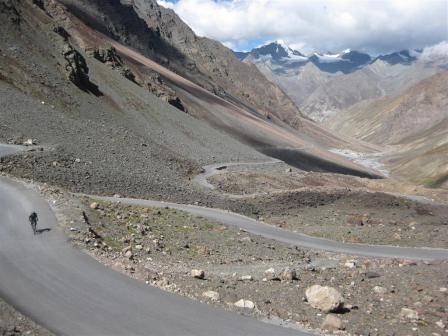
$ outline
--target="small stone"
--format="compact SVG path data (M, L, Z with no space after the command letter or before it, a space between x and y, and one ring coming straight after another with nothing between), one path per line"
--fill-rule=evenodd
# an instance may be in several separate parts
M244 242L252 242L252 241L251 237L244 237L239 241Z
M436 322L436 325L440 328L444 329L445 327L445 325L442 320L440 320Z
M327 315L321 325L321 329L323 330L332 331L342 330L343 328L342 320L333 314L328 314L330 315Z
M423 297L422 300L425 304L428 304L434 301L433 297L429 296L427 296L427 295Z
M266 270L265 269L264 275L267 281L274 280L278 280L279 278L276 273L274 268L270 268Z
M82 161L78 158L76 158L75 161L76 163L80 163Z
M125 252L124 256L128 258L128 259L132 259L133 258L133 254L131 250L129 250Z
M373 289L374 292L378 294L385 294L387 291L387 289L383 287L379 286L375 286Z
M142 250L143 248L143 246L139 244L135 246L135 249L138 250Z
M443 287L442 287L438 290L441 292L447 292L448 290L447 288Z
M351 269L356 268L356 261L354 260L347 260L344 265L346 267Z
M397 233L394 233L393 236L394 239L397 240L401 240L401 235Z
M250 275L243 275L241 278L242 281L252 281L253 279L254 278Z
M241 299L233 304L236 305L234 306L241 308L251 309L251 310L255 308L255 304L252 301L248 300Z
M36 144L37 143L36 140L30 139L28 139L24 141L23 144L25 146L31 146Z
M417 311L407 308L402 308L400 314L400 318L414 321L419 319L419 316Z
M99 204L97 202L93 202L90 204L90 208L93 209L98 209L99 208Z
M310 286L312 287L307 288L305 294L308 301L312 307L320 310L326 313L336 311L343 306L344 300L342 296L335 288L324 286L316 285Z
M195 269L191 270L191 275L193 278L200 279L204 279L205 277L205 272L203 270L199 269Z
M213 301L219 301L220 297L219 293L215 291L207 291L202 293L202 296L207 298Z
M381 277L382 276L378 273L376 272L367 272L366 271L365 276L370 279Z
M293 269L291 269L288 267L284 269L281 274L281 280L286 281L290 281L297 280L297 278L296 271Z

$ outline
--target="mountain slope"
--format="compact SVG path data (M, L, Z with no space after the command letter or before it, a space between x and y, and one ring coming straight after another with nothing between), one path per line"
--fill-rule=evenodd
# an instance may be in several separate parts
M251 105L265 115L272 115L294 126L298 127L300 123L298 119L300 113L298 109L288 96L274 84L268 81L258 70L255 66L242 63L237 58L232 51L216 41L196 36L193 32L172 10L159 6L155 0L123 0L119 1L87 0L61 0L72 12L89 25L114 39L132 47L174 71L191 80L197 84L231 101L240 101L244 104Z
M376 144L391 144L398 143L407 138L432 127L448 117L448 72L444 71L421 81L397 96L379 99L369 103L356 105L349 109L339 113L326 121L327 126L332 129Z
M95 193L118 193L126 195L171 199L186 202L203 198L203 194L195 188L190 179L203 165L217 162L266 160L264 153L275 156L291 155L284 160L308 170L331 171L366 176L375 176L373 172L326 151L324 143L341 146L346 143L314 125L305 124L302 134L278 120L278 125L253 110L225 100L124 45L85 25L55 1L46 0L40 8L29 1L1 1L0 3L1 29L5 34L0 34L0 92L2 104L0 108L0 142L20 143L30 138L45 146L46 150L0 162L1 170L40 181L53 183L76 191ZM192 111L195 116L185 113L156 97L148 80L151 76L155 77L161 88L173 90ZM208 197L207 202L220 202Z
M425 184L429 186L444 187L448 186L448 72L446 71L432 76L419 82L399 95L375 100L371 102L357 105L332 117L326 121L327 125L336 132L355 137L369 142L387 146L388 150L385 156L385 160L393 173L397 176L405 176L414 183Z

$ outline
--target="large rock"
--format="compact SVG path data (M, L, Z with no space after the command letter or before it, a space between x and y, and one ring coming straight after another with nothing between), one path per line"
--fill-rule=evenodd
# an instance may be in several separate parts
M342 296L335 288L317 285L313 285L306 290L305 294L308 301L312 307L320 310L326 313L336 311L342 307L344 302L344 298Z
M323 330L332 331L342 330L343 328L342 320L340 319L336 316L332 314L328 314L330 315L327 315L321 325L321 329Z

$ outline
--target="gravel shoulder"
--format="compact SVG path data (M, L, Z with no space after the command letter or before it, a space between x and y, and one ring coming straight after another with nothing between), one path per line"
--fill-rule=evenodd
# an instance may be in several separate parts
M53 335L52 333L40 326L30 319L17 311L15 309L0 298L0 336L18 336L22 335L37 336L49 336Z

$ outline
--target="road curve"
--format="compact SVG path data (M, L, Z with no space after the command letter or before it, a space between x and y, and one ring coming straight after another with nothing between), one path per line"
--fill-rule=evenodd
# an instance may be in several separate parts
M198 335L311 335L305 332L283 328L231 313L152 287L109 269L70 245L64 235L57 226L57 221L48 204L36 193L23 185L0 176L0 296L20 311L51 331L59 335L167 335L171 336ZM52 229L50 231L34 236L27 220L28 216L33 210L39 213L39 227Z
M271 164L282 163L283 161L276 159L272 159L268 161L258 162L239 162L219 163L215 164L207 165L203 167L203 172L197 175L192 180L199 185L205 188L213 190L216 189L214 185L208 182L208 178L213 176L222 172L227 172L227 168L232 166L253 165L266 165ZM239 197L246 197L249 195L242 195L224 194L227 195Z
M448 259L448 249L426 248L398 247L385 245L375 245L343 243L326 239L308 236L308 235L293 232L276 227L242 215L223 210L190 205L138 199L109 197L89 196L95 199L99 200L120 202L124 204L147 207L166 207L185 211L195 215L205 217L223 224L238 227L256 235L258 235L287 244L308 248L352 255L374 257L399 258L417 260L425 260Z

